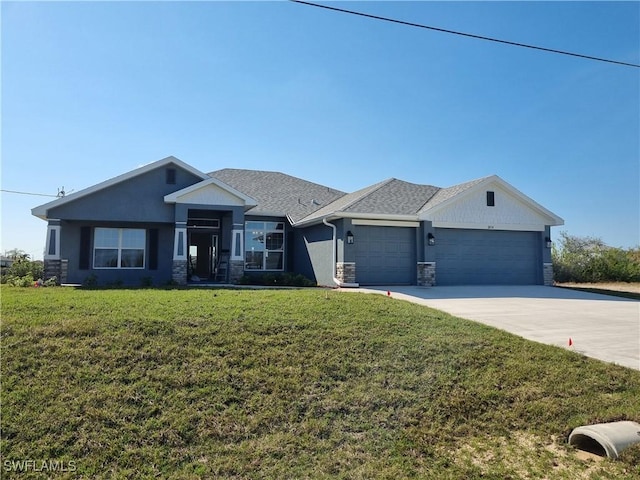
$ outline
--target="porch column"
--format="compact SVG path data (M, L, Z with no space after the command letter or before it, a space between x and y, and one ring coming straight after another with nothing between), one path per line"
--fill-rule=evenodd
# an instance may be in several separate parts
M554 284L554 277L553 264L551 263L543 263L543 284L546 286L553 286Z
M47 229L47 233L44 256L44 280L50 279L55 277L58 284L65 283L67 275L67 261L61 259L61 248L60 244L61 240L61 221L58 219L49 219Z
M180 285L186 285L188 272L187 271L188 262L187 249L187 233L186 222L176 222L174 233L174 247L172 271L172 281Z
M244 225L241 223L234 223L232 233L232 237L231 254L229 268L229 283L238 283L243 275L244 273Z
M542 265L543 281L543 285L548 286L553 286L554 282L554 275L552 259L552 249L550 245L547 249L547 240L550 240L551 234L550 226L545 226L544 232L541 232L540 241L542 248Z

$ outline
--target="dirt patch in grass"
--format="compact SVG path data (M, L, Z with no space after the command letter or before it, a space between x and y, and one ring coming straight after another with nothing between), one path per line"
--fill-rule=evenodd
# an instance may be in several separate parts
M623 292L636 293L640 294L640 283L636 282L635 283L621 282L595 283L557 283L556 286L564 287L585 288L590 288L606 290Z
M560 287L608 295L613 295L640 300L640 283L615 282L599 283L568 283L556 283L555 286Z
M507 436L469 439L456 447L453 456L456 467L467 474L469 478L492 478L531 479L574 479L635 478L633 467L572 448L557 436L543 436L524 431L516 431Z

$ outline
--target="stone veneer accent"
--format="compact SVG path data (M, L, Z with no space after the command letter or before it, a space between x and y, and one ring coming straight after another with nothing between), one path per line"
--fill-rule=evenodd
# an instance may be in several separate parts
M231 260L229 263L228 281L232 284L237 284L240 280L244 274L244 260Z
M56 260L50 260L44 260L44 281L56 276L57 282L55 282L59 285L67 282L68 266L68 259Z
M356 283L356 266L355 262L336 262L336 279L342 283Z
M543 263L543 281L544 285L549 286L553 285L553 264L551 263Z
M172 271L172 281L179 285L187 285L187 260L173 260Z
M417 262L417 286L435 286L436 282L436 262Z

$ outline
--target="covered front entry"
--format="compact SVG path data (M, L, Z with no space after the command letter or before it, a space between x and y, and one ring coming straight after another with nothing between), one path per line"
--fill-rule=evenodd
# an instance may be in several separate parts
M355 242L356 250L356 282L363 285L414 284L416 277L416 253L415 246L416 238L415 227L364 226L360 225L357 228L357 237Z
M209 280L215 280L216 270L219 252L218 243L218 235L210 232L194 231L190 231L189 236L188 267L190 275L190 280L194 281Z
M434 235L436 239L436 284L440 286L453 285L529 285L542 284L541 232L458 229L437 228Z
M224 220L230 216L223 211L198 209L188 209L187 234L188 239L187 276L189 282L226 282L229 258L229 233L225 234L224 225L229 223Z

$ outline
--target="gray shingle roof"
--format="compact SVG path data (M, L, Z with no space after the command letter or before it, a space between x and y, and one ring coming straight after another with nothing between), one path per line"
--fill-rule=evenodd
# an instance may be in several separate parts
M289 216L294 223L318 221L323 218L338 213L345 213L379 215L415 215L430 209L476 185L489 177L481 178L447 188L417 184L391 178L349 194L324 186L278 172L235 169L226 168L208 174L255 199L259 204L246 213L260 215Z
M306 217L303 221L308 221L338 212L389 215L415 215L421 210L425 203L439 191L439 187L415 184L392 178L347 195Z
M439 188L432 186L415 184L393 178L385 182L378 188L372 191L347 207L344 211L356 213L365 213L384 214L407 215L417 214L426 202L438 192Z
M337 211L344 211L344 209L355 203L373 191L381 187L385 183L390 180L388 180L369 186L355 192L346 195L314 212L303 220L308 220L314 218L321 218L331 214Z
M430 209L443 202L461 193L477 184L489 177L483 177L478 179L477 179L450 187L440 189L437 193L430 198L420 210L422 211Z
M322 208L326 205L346 195L341 191L278 172L235 169L228 168L209 173L209 175L217 179L255 199L259 204L246 212L250 214L268 214L276 216L284 216L289 215L294 223Z

